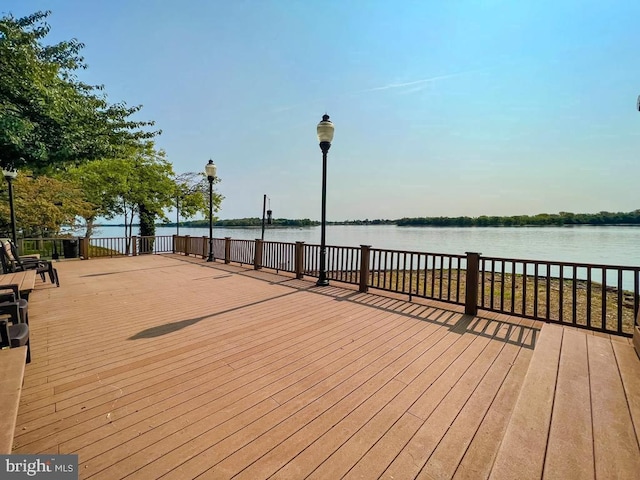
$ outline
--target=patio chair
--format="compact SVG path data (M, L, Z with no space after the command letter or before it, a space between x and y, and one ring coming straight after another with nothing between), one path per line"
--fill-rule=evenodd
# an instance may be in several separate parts
M45 274L48 273L51 283L55 283L59 288L59 280L57 270L50 261L32 258L27 258L21 259L18 253L17 247L9 240L4 241L0 241L1 246L0 251L3 257L3 267L7 273L19 271L34 270L40 275L43 281L45 281Z
M12 284L8 284L6 285L0 285L0 315L9 315L13 324L22 323L29 324L28 309L28 300L20 298L19 289L18 285Z
M9 325L6 320L0 320L0 348L16 348L22 346L26 346L27 348L26 363L30 363L31 359L30 351L29 332L29 327L24 323Z

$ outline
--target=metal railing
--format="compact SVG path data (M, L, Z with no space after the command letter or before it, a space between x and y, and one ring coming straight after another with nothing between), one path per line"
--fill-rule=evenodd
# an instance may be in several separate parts
M326 273L327 279L339 281L346 283L359 284L360 280L360 248L356 247L334 246L326 246ZM312 244L304 244L304 255L303 274L315 277L319 276L320 245Z
M296 243L288 243L268 241L264 241L262 244L262 255L260 268L261 267L269 268L278 271L295 272L295 255Z
M464 304L466 289L465 275L466 263L466 257L461 255L404 251L371 248L368 286L375 288L406 294L411 298L415 296L443 301L451 303Z
M611 333L631 333L640 302L640 267L500 258L482 257L480 266L479 308L536 319L556 322Z

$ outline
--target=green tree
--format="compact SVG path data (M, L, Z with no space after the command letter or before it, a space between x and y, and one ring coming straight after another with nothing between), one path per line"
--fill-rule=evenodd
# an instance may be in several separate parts
M51 27L45 21L50 12L40 12L21 18L15 18L10 14L0 18L0 163L2 167L27 168L37 173L55 170L92 159L121 156L123 149L155 136L158 132L141 130L154 123L134 121L129 117L140 110L140 106L129 107L123 103L109 104L101 86L92 86L78 80L76 72L87 67L80 52L84 45L75 39L51 45L43 43Z
M186 172L175 176L175 205L177 213L177 232L179 235L179 230L180 216L188 219L200 214L206 217L209 215L209 183L204 173L194 172ZM220 193L213 190L213 211L214 213L219 211L221 203L224 198ZM213 184L219 183L220 179L215 177Z
M85 201L83 193L75 182L46 176L33 177L21 171L13 182L14 188L14 202L17 227L23 237L43 237L59 235L63 227L73 228L77 226L75 218L85 215L92 206ZM0 223L2 231L8 236L11 228L9 204L8 200L0 202Z
M69 178L76 182L81 187L85 201L89 206L81 216L84 220L85 236L90 237L94 234L95 223L98 218L113 219L117 214L122 213L121 198L122 193L126 187L126 181L130 166L128 159L97 159L71 168L61 176Z

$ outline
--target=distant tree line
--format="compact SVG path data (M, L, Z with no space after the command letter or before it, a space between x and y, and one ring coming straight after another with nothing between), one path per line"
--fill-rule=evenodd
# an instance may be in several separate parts
M260 227L262 223L261 218L255 217L249 218L234 219L220 220L214 220L214 225L220 227ZM270 227L307 227L320 225L320 222L307 219L296 219L276 218L272 220ZM209 223L206 219L204 220L198 220L183 222L181 222L181 227L186 227L203 228L208 227ZM175 226L175 223L166 223L162 225L169 227Z
M610 212L602 211L598 213L589 214L565 212L554 214L520 215L515 216L443 217L423 217L398 219L394 223L399 226L454 226L458 227L511 226L552 226L575 225L618 225L627 224L631 225L640 224L640 208L631 212Z
M450 217L425 217L403 218L395 220L379 219L349 220L337 222L326 222L331 225L392 225L405 226L478 227L493 226L497 227L528 226L596 225L640 225L640 209L629 212L602 212L590 214L565 212L554 214L521 215L513 216L488 216L470 217L466 216ZM221 227L261 227L261 217L220 220L214 220L214 225ZM319 226L320 222L307 219L281 219L272 219L272 227L300 227ZM180 223L184 227L208 227L208 220L197 220ZM175 226L175 223L165 223L164 226Z

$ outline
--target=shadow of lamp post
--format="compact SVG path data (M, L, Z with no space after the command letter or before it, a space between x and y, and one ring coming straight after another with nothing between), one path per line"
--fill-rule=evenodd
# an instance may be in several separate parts
M5 178L8 184L9 195L10 213L11 220L12 238L14 245L17 245L16 230L16 224L14 204L13 189L13 180L17 177L18 173L15 169L11 167L10 169L3 169L2 171Z
M207 262L214 262L213 253L213 183L215 179L217 171L216 164L210 159L205 167L205 171L209 184L209 248Z
M322 152L323 159L322 174L322 201L321 224L320 268L318 281L316 283L317 286L325 286L329 285L326 273L326 187L327 165L327 155L330 148L334 133L334 127L332 123L329 119L329 115L325 114L317 126L317 134L320 148Z

